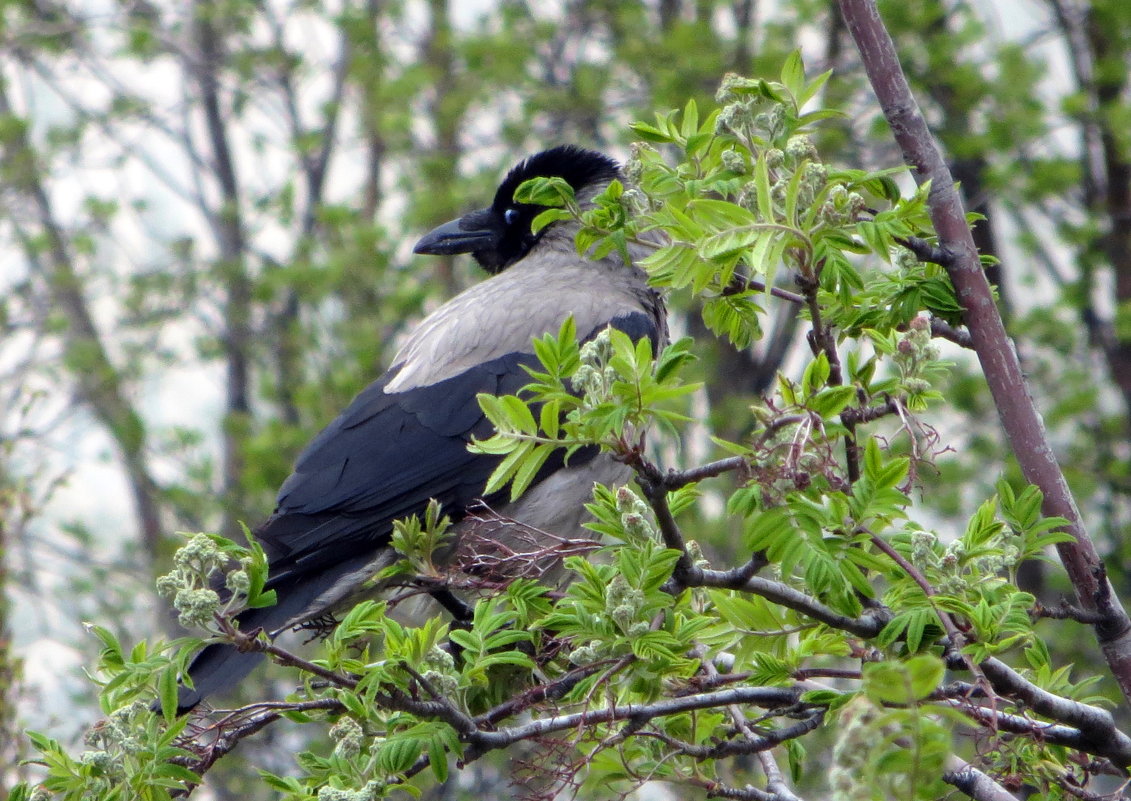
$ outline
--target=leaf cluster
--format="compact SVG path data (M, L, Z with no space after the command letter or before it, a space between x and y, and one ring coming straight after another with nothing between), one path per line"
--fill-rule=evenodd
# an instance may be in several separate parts
M528 488L553 451L564 447L567 459L583 447L596 445L626 458L649 427L670 427L689 418L673 406L697 387L682 382L679 369L692 359L690 339L666 345L654 360L651 343L645 337L634 342L627 334L610 326L583 345L578 342L572 315L563 323L557 335L548 334L532 342L541 367L529 369L532 381L517 395L495 396L481 393L476 399L497 433L485 440L475 440L471 447L475 451L504 457L487 482L486 493L496 492L510 483L512 500Z

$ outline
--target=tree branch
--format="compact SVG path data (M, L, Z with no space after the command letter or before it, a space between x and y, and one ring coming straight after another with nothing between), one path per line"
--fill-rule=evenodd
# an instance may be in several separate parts
M222 205L216 220L216 233L219 250L220 272L227 289L227 300L224 312L226 367L226 424L223 429L223 485L227 499L224 532L230 538L238 538L242 504L241 480L244 466L241 444L241 423L250 413L251 283L244 264L246 245L241 206L241 189L228 138L227 125L229 118L221 106L219 75L224 62L222 35L215 24L221 8L211 0L198 0L193 4L194 34L200 58L190 66L198 85L205 114L205 125L212 152L212 172L219 185Z
M963 316L1012 449L1027 481L1044 492L1043 513L1066 518L1075 541L1056 545L1082 607L1099 611L1105 619L1094 627L1101 649L1127 701L1131 701L1131 621L1114 593L1047 438L1042 420L1027 389L1013 345L1007 336L977 254L960 197L944 159L911 92L892 41L880 17L874 0L837 0L860 53L866 71L895 137L918 182L930 181L929 210L943 251L949 255L945 267L964 310Z
M628 704L538 719L514 726L491 731L478 730L468 738L473 756L467 756L466 761L479 756L487 750L503 748L521 740L544 736L558 731L574 729L618 721L647 720L696 710L727 706L731 704L750 704L773 708L797 706L801 693L799 688L749 687L738 687L688 696L664 699L648 704Z
M718 571L694 567L686 577L687 587L716 587L754 594L808 616L831 627L846 631L864 639L875 637L880 632L891 616L887 609L874 610L859 618L854 618L840 614L809 596L782 583L754 576L738 582L730 571Z
M1017 797L1010 793L986 774L956 756L951 756L948 760L948 769L943 775L943 780L976 801L1018 801Z
M1040 688L1027 680L1005 663L995 658L989 658L979 664L980 669L997 693L1020 700L1029 708L1038 714L1079 729L1079 737L1073 747L1106 757L1119 766L1131 765L1131 738L1117 728L1113 716L1106 710L1056 695Z

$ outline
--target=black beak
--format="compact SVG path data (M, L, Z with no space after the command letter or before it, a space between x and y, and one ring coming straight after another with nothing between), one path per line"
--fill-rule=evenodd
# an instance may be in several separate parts
M501 237L501 231L491 224L494 216L491 209L487 208L473 212L435 228L419 240L414 247L414 254L448 255L487 251L497 247Z

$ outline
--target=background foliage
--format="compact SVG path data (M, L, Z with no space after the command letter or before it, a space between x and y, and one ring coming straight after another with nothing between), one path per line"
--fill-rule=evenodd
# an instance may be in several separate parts
M152 592L184 530L239 534L238 522L259 520L303 442L387 364L399 333L429 307L477 278L467 262L409 259L414 234L483 202L505 165L549 143L574 140L628 158L628 142L645 139L658 151L635 151L642 196L616 202L653 215L684 248L657 252L651 268L672 293L676 327L696 340L684 382L703 381L679 445L657 438L657 465L688 468L737 452L751 464L740 483L725 475L680 507L679 523L715 566L738 566L764 548L777 578L798 583L839 615L858 618L867 575L884 575L882 602L899 615L872 644L891 656L926 649L942 632L939 608L969 623L977 662L1001 655L1048 692L1116 701L1087 626L1028 621L1034 600L1052 609L1069 587L1059 570L1029 559L1047 533L1001 439L993 403L973 362L956 346L939 353L914 315L924 308L953 330L955 306L941 269L900 255L886 267L892 237L924 232L923 207L905 177L875 174L900 163L833 2L671 2L466 5L428 2L113 4L4 3L0 30L6 55L0 92L0 236L4 239L0 499L4 629L23 643L53 642L126 664L158 659L131 644L172 624ZM907 74L973 211L978 250L1003 261L986 267L1058 452L1118 594L1126 595L1127 455L1131 370L1126 304L1131 297L1131 153L1128 139L1131 12L1121 0L1018 2L1000 17L974 3L880 3ZM882 795L933 797L942 767L920 780L890 764L914 724L924 763L939 766L956 721L918 709L936 686L939 663L922 656L865 665L849 701L825 697L843 729L839 751L827 726L803 741ZM730 651L752 686L800 685L814 656L866 658L836 626L815 631L785 607L719 587L684 594L680 614L713 610L735 631L779 632ZM101 714L82 680L59 683L26 668L0 648L0 765L34 755L13 732L52 696L67 700L35 725L68 740ZM214 797L271 797L253 770L295 774L293 752L327 753L306 726L270 727L208 773ZM1068 767L1065 754L982 732L961 756L983 755L999 781L1066 794L1090 768ZM776 80L789 91L725 132L744 162L688 140L714 130L715 93L726 71ZM852 477L841 443L849 385L881 403L888 392L923 425L909 436L880 422ZM810 79L831 68L818 105L846 112L813 128L811 144L790 153L789 96L804 93L785 57L801 45ZM770 495L799 491L798 474L817 480L819 500L787 529L749 522ZM827 242L765 236L757 209L777 208L806 235L820 220L795 218L821 195L831 203ZM712 647L714 633L675 631L643 664L657 675L687 671L689 643ZM937 600L849 532L830 534L847 517L880 535L945 598ZM824 763L796 745L781 746L800 794L829 792ZM730 288L741 258L756 280L819 299L820 326L809 305ZM447 784L448 798L507 782L496 764L482 759ZM662 733L699 744L727 726L725 708ZM801 466L788 460L800 413L823 422ZM595 641L593 659L618 655L617 634L558 619ZM645 576L666 550L611 558L621 574ZM885 219L861 222L855 194L871 209L893 199L893 180L907 198ZM809 332L848 336L841 376L825 342L806 347ZM432 719L413 741L449 747L450 729ZM633 613L647 618L659 589L642 580ZM294 672L278 672L272 690L248 686L250 699L293 688ZM630 511L605 498L604 528L615 532ZM609 600L583 594L613 574L575 582L581 608ZM616 774L611 747L594 757L594 777ZM346 775L332 762L301 765L307 776ZM422 650L440 632L427 629L402 645ZM370 607L340 637L375 626ZM97 638L58 621L98 620ZM593 221L594 240L619 230L607 217ZM762 91L735 85L724 106ZM481 637L500 631L485 608ZM706 194L737 201L727 208L703 202ZM833 501L841 475L854 489ZM403 764L374 752L384 771ZM739 790L749 764L735 758Z

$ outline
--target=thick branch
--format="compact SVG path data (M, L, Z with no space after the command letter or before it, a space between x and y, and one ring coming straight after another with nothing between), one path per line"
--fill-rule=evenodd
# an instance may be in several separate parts
M636 464L637 480L656 517L664 543L667 548L680 551L680 556L672 573L673 590L677 591L683 587L687 586L686 577L695 568L681 533L667 501L667 491L664 474L649 461Z
M943 780L957 789L975 801L1018 801L1018 799L986 774L957 757L952 756L948 761L948 769L943 775Z
M549 682L530 688L500 704L483 714L475 718L476 723L492 725L507 718L512 717L541 702L559 700L582 680L608 667L619 660L610 658L579 667Z
M1040 688L1027 680L1006 664L995 658L991 658L979 663L981 671L989 681L997 693L1017 699L1038 714L1069 725L1079 730L1080 738L1073 746L1082 750L1107 757L1114 763L1122 766L1131 765L1131 738L1118 729L1109 711L1056 695Z
M246 246L240 201L241 193L238 176L228 140L228 117L222 108L219 78L225 59L221 34L215 23L221 7L208 0L198 0L193 9L199 58L192 67L201 95L207 133L211 147L213 174L220 188L221 210L215 219L222 277L227 289L224 342L227 362L226 391L227 423L224 427L223 472L224 489L227 496L225 532L229 537L237 537L242 504L240 489L244 463L241 444L242 423L250 413L251 283L244 265Z
M629 704L537 719L526 723L493 731L478 730L467 739L472 746L470 759L477 757L485 751L506 747L518 741L547 735L556 732L618 721L640 720L644 721L695 710L722 707L732 704L750 704L773 708L794 706L800 697L800 688L738 687L708 693L660 700L649 704Z
M837 0L861 55L863 63L894 135L919 182L931 181L929 208L942 250L948 254L946 269L964 310L964 320L996 404L1004 430L1026 479L1043 491L1045 515L1065 517L1075 542L1058 544L1057 549L1083 607L1100 611L1105 620L1096 626L1097 639L1126 699L1131 701L1131 621L1115 596L1044 431L1042 420L1029 394L1013 346L1007 336L980 263L960 197L944 159L911 92L890 37L881 20L874 0Z
M735 456L722 459L693 468L680 471L671 470L656 479L669 491L710 478L718 476L730 471L739 471L747 466L747 457Z

